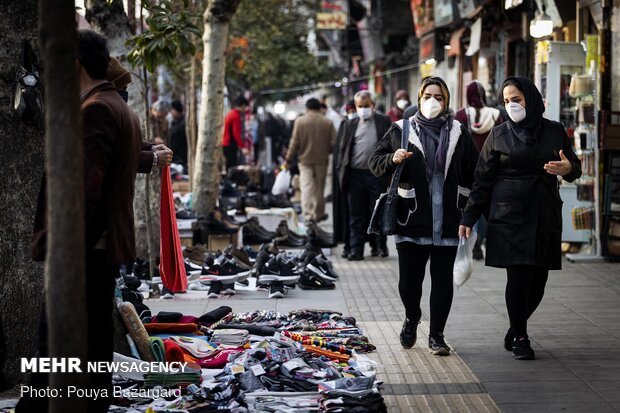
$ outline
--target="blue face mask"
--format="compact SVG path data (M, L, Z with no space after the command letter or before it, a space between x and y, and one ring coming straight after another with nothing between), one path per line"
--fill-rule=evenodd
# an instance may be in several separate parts
M128 98L129 96L128 91L118 91L119 94L125 102L128 102Z

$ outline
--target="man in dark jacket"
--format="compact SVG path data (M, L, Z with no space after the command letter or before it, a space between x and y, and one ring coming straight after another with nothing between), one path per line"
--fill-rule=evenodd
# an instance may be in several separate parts
M374 99L369 91L359 91L354 98L358 117L348 121L339 131L341 135L336 167L340 187L347 199L349 208L349 241L348 245L350 249L349 260L363 260L364 246L367 237L367 229L376 200L386 187L386 183L373 175L368 168L368 160L378 142L389 129L391 122L387 116L374 113ZM371 240L372 256L388 257L388 253L385 236L379 237L374 236Z
M86 286L86 304L88 323L87 349L88 361L112 362L113 344L112 311L115 283L120 264L132 261L135 257L133 204L134 186L141 148L140 126L136 117L121 97L112 83L105 80L109 61L109 55L105 38L91 31L79 31L78 36L78 57L81 94L81 104L85 162L85 176ZM34 259L40 261L45 259L47 228L44 189L38 202L32 249ZM21 400L16 412L47 411L47 398L31 398ZM111 374L90 374L89 389L105 390L111 396ZM89 400L88 412L107 412L110 398L104 397ZM47 356L46 342L47 327L42 316L39 342L41 357ZM39 376L33 380L33 387L46 387L47 376Z
M187 142L183 104L178 100L171 102L171 111L173 119L169 131L169 140L170 148L173 153L173 163L180 164L186 169L187 167Z

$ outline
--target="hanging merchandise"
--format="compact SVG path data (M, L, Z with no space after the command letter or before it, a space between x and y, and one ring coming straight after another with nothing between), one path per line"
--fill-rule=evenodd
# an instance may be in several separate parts
M162 170L161 183L160 222L160 265L159 269L163 286L174 293L181 292L187 291L187 278L177 223L169 166L165 166Z
M577 187L577 198L579 201L594 202L594 180L590 178L580 179L576 182Z
M594 216L594 212L593 208L589 207L578 207L572 209L572 220L574 229L579 230L588 230L593 229Z

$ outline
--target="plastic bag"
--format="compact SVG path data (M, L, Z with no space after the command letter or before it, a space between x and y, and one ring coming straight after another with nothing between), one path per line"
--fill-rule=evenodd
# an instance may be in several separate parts
M472 251L477 239L477 235L476 232L472 231L471 236L468 238L460 237L453 269L454 284L459 287L463 285L470 277L473 271L473 262Z
M271 190L272 195L277 196L286 194L291 183L291 174L289 170L281 170L276 176L275 181Z

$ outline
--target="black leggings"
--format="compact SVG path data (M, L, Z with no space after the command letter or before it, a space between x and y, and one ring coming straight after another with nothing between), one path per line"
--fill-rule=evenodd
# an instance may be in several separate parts
M548 276L548 269L531 266L515 266L507 268L507 282L505 294L506 303L512 331L515 337L527 337L527 321L537 308L542 300Z
M399 292L406 311L406 317L414 322L419 320L421 316L420 304L422 293L422 288L426 266L430 256L431 289L430 300L430 334L443 333L451 307L453 295L453 268L457 247L446 247L426 245L420 245L410 242L402 242L397 244L397 248L399 260Z

